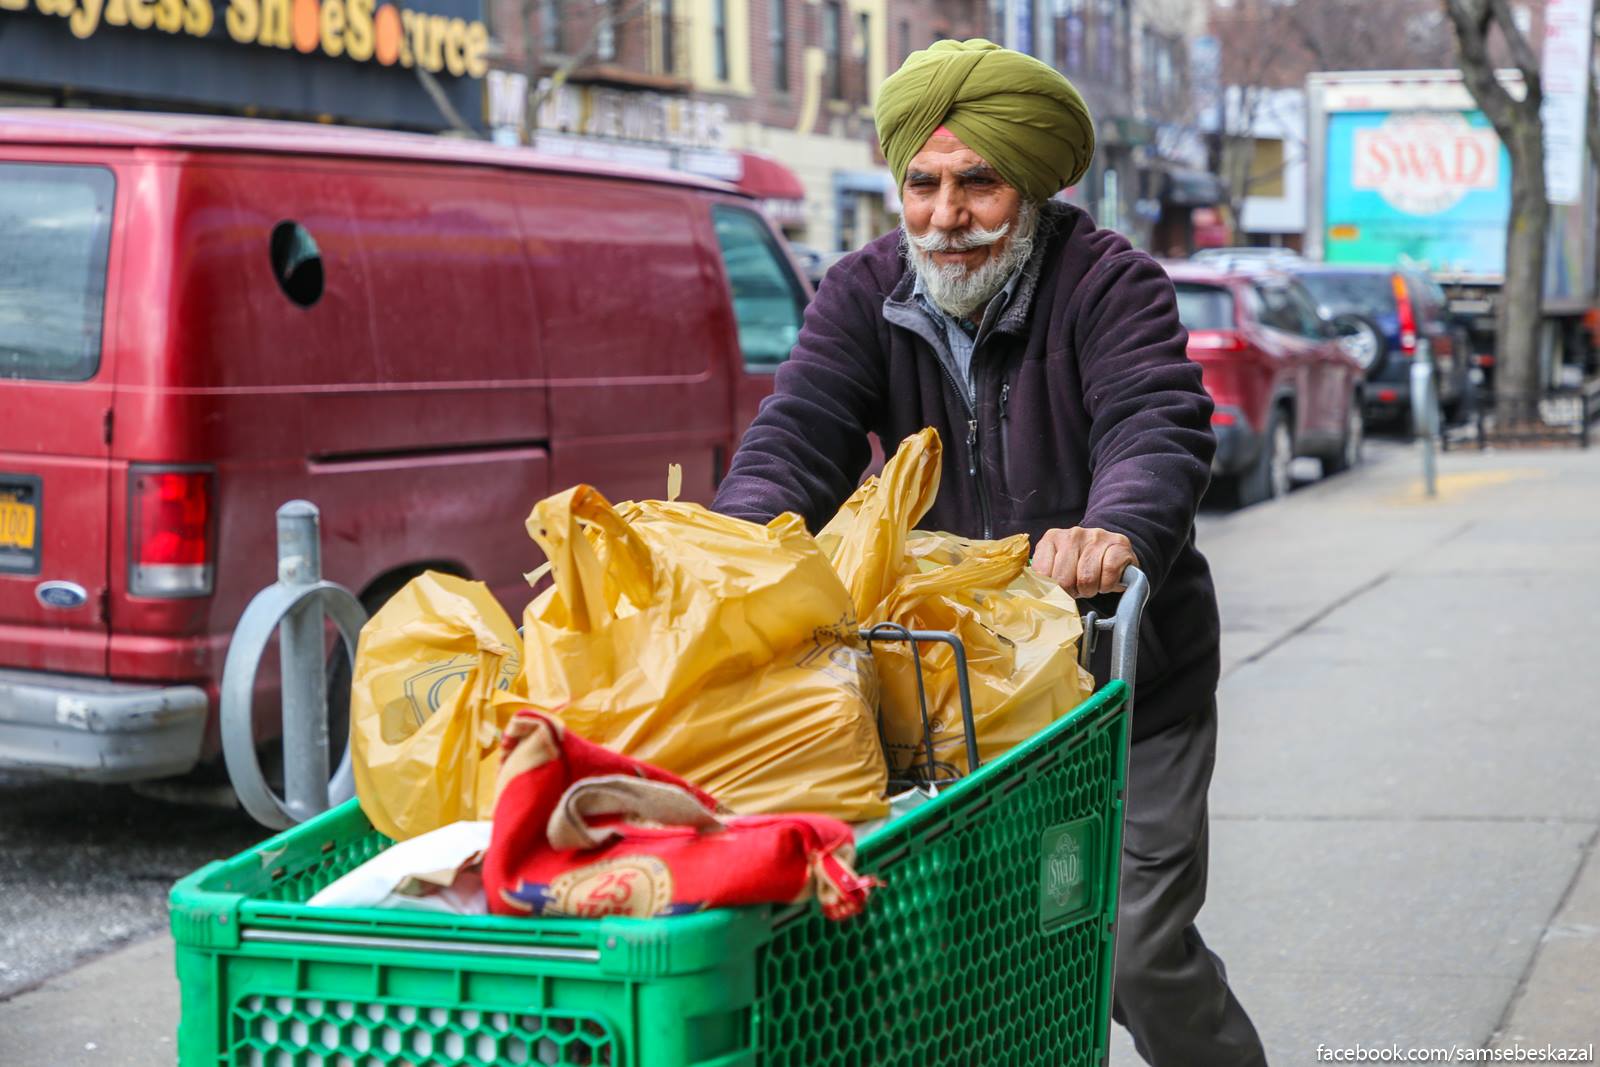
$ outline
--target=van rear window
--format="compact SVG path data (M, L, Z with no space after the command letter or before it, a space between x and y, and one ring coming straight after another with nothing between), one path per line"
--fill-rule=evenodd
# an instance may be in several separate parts
M95 375L99 365L114 184L113 173L102 167L0 163L0 330L0 378L82 381Z

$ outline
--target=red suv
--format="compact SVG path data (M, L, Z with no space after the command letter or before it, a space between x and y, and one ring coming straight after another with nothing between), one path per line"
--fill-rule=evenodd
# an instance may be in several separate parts
M1299 455L1320 458L1325 472L1341 471L1359 462L1364 433L1363 404L1364 383L1360 366L1340 345L1334 323L1320 316L1317 304L1298 280L1276 271L1224 265L1167 264L1176 289L1180 319L1189 332L1188 353L1202 368L1204 382L1216 405L1212 424L1219 442L1213 468L1214 489L1241 505L1282 496L1291 488L1291 461Z

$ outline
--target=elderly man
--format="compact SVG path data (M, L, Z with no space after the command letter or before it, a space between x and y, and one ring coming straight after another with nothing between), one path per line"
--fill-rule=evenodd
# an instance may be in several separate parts
M1093 125L1082 97L1060 73L1031 57L976 40L942 42L912 56L880 89L876 120L883 151L902 189L903 228L837 263L820 287L789 360L776 373L775 390L748 431L715 501L718 511L762 522L791 509L819 528L854 489L869 459L871 432L888 446L931 424L946 442L940 493L922 525L982 539L1026 532L1035 541L1034 566L1079 599L1115 592L1125 565L1138 563L1155 588L1141 636L1138 705L1134 716L1114 1010L1147 1061L1160 1067L1246 1067L1266 1063L1260 1040L1194 925L1207 884L1207 794L1215 750L1219 628L1212 577L1194 542L1193 521L1214 448L1208 400L1177 317L1173 287L1155 261L1053 194L1083 178L1094 148Z

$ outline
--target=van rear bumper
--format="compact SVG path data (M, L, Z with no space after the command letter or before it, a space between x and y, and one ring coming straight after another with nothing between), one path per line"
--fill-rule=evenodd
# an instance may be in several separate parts
M0 769L99 782L124 782L178 775L193 768L199 757L209 704L204 689L194 686L154 687L73 675L0 669Z

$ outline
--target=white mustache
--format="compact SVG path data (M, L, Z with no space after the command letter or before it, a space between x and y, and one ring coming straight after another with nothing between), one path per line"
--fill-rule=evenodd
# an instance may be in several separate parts
M922 235L907 234L908 240L919 250L925 253L942 252L965 252L993 245L1001 240L1009 233L1011 225L1009 221L993 229L974 227L961 231L948 231L931 228Z

